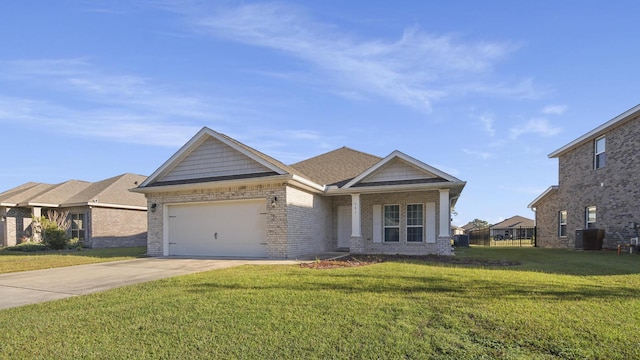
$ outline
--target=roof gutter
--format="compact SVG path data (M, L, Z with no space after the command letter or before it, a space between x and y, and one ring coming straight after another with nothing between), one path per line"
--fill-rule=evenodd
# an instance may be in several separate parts
M145 194L161 192L182 191L223 188L228 187L248 186L252 185L265 184L283 183L287 182L293 178L293 176L289 174L284 175L276 175L265 177L242 179L229 180L205 182L192 183L188 184L164 185L139 187L131 189L128 191Z
M386 193L397 192L426 191L424 190L453 189L460 188L460 193L466 184L466 182L455 183L447 182L439 182L441 183L419 184L387 185L375 186L368 186L345 188L330 188L326 191L326 195L344 195L356 193L364 194L369 193L378 193L382 192Z
M591 131L585 134L574 140L568 144L556 150L548 155L549 158L556 158L573 148L585 142L603 134L610 128L624 120L635 113L640 111L640 104L632 108L617 116Z

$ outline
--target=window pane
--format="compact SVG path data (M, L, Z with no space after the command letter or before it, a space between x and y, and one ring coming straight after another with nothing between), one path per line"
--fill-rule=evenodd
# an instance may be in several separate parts
M602 138L596 139L595 143L594 166L595 169L601 168L605 166L606 154L605 156L606 146L606 139L607 138L603 137Z
M601 153L601 154L596 155L596 162L595 167L596 169L601 168L605 166L606 155L605 153Z
M385 205L384 210L384 226L399 226L400 222L399 205Z
M559 214L559 228L558 232L559 236L566 236L566 230L567 216L567 212L566 210L564 211L560 211Z
M566 236L566 225L561 225L560 227L559 236L563 237Z
M607 138L603 137L596 140L596 153L598 154L604 152L605 152L606 143L606 139Z
M385 228L385 242L399 242L400 237L399 232L399 228Z
M423 205L421 204L409 204L411 205L407 205L407 225L410 226L414 225L419 226L423 225Z
M421 227L409 227L411 228L407 228L407 242L421 242L423 238L423 228Z
M595 227L596 217L596 207L594 206L592 207L588 207L586 210L586 222L587 228L593 228Z

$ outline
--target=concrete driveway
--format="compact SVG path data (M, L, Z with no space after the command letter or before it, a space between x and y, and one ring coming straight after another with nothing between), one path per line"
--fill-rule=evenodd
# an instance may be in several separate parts
M3 309L76 296L169 277L237 266L247 264L295 264L301 262L294 260L259 260L223 259L165 258L144 258L139 259L38 270L5 274L0 274L0 309Z

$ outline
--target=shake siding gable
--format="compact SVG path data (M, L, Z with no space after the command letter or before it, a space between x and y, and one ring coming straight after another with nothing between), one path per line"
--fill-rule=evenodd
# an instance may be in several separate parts
M436 177L412 166L399 159L395 159L361 181L361 183L370 183L390 181L394 181L411 180L435 178Z
M271 172L269 169L236 150L214 138L209 138L189 154L164 176L158 181L170 181L238 175Z

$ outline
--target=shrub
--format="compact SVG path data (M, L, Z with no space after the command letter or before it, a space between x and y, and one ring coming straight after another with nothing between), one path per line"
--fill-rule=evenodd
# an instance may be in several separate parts
M52 249L57 250L61 250L65 248L67 244L68 240L67 236L65 231L56 227L48 227L43 229L44 237L44 243Z
M69 249L83 250L81 249L83 248L88 248L88 247L84 242L84 241L79 239L78 237L71 238L73 239L68 240L66 248Z
M17 245L4 248L5 251L16 251L29 252L42 251L49 250L49 247L47 245L40 243L29 242L25 242Z

